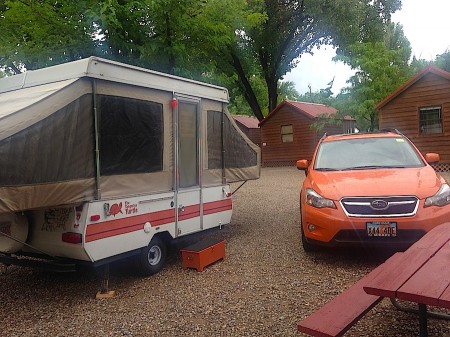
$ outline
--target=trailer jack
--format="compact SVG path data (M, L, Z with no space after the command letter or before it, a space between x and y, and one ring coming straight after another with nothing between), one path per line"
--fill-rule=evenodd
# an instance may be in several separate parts
M109 267L110 265L111 264L107 263L99 268L103 269L102 270L102 277L101 284L102 282L101 290L96 294L96 298L99 299L107 298L111 298L115 297L116 293L117 292L113 290L109 290Z

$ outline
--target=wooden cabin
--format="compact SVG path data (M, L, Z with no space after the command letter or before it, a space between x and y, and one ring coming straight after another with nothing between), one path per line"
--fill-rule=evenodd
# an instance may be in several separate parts
M347 117L337 122L331 123L325 123L324 127L321 131L317 131L311 126L322 118L329 118L336 114L337 110L333 107L321 104L283 100L275 109L260 122L261 136L262 166L293 166L298 159L306 159L311 160L317 143L324 133L331 134L337 134L350 133L354 132L355 126L355 120Z
M434 66L430 65L422 70L379 103L376 107L378 112L379 124L380 129L385 129L394 128L398 130L414 142L414 143L423 154L431 152L439 153L441 158L441 163L435 169L448 171L450 167L450 73Z
M237 125L247 136L253 143L259 146L261 146L261 137L260 133L259 120L254 116L237 115L233 115L233 117Z

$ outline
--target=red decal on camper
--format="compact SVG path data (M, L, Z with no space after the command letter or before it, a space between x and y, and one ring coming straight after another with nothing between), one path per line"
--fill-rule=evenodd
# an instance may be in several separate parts
M167 224L175 222L175 210L173 209L166 210L119 219L104 222L89 224L86 230L86 237L85 241L89 242L114 236L133 232L143 230L145 222L150 222L153 227Z
M109 215L113 215L114 216L119 213L123 214L122 209L122 202L119 202L121 203L111 205L110 209L109 210Z
M179 210L178 215L178 220L181 221L197 217L201 216L200 215L200 205L196 204L198 205L194 205L186 206L182 209L184 210Z
M204 207L203 214L206 215L211 214L232 210L232 200L230 199L226 199L224 200L217 201L206 203L205 202Z
M143 230L145 222L150 222L151 226L154 227L175 222L175 208L166 210L119 219L112 220L98 223L94 223L87 225L85 242L90 242L115 236ZM203 214L206 215L232 210L232 199L226 199L224 200L205 203L203 207ZM179 211L178 216L178 220L181 221L186 220L200 216L200 205L195 205L186 206L183 211Z

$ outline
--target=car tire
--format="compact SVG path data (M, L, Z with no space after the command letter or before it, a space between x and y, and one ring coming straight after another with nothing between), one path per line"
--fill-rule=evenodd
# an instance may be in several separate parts
M155 274L162 270L165 265L167 256L167 249L166 245L162 239L155 237L150 241L149 245L141 250L140 255L138 255L137 264L137 268L140 274L146 276L150 276Z

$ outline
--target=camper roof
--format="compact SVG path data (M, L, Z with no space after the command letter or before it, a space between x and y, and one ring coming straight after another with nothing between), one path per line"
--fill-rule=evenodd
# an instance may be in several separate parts
M224 102L228 102L228 92L225 88L179 77L129 65L109 60L96 57L90 57L85 59L27 72L20 74L0 79L0 93L62 81L86 77L112 81L144 87L150 87L156 89L207 98Z

